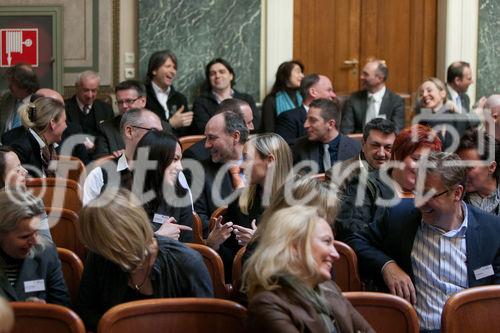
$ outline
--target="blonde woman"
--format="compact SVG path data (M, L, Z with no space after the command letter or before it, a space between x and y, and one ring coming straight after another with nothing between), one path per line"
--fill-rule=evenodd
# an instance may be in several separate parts
M317 332L321 333L338 332L374 332L371 327L343 296L339 288L331 279L331 272L334 261L338 260L339 256L334 246L334 237L330 226L316 207L310 207L298 205L279 210L272 215L262 229L258 244L243 273L243 287L247 292L250 302L248 308L248 329L252 332Z
M48 168L51 160L57 160L57 154L55 150L55 145L61 141L62 135L67 126L66 123L66 115L64 105L58 101L47 97L39 97L34 102L27 105L20 111L20 115L23 127L16 128L6 133L2 137L3 144L10 145L17 154L21 162L28 170L30 175L37 177L53 177L56 173Z
M472 114L466 114L457 112L458 109L455 103L447 99L447 93L445 84L437 78L431 77L425 80L420 86L418 91L419 97L419 104L416 110L418 119L418 123L432 127L438 134L443 143L443 147L446 149L453 145L458 145L460 139L467 129L474 127L480 124L478 117Z
M238 201L233 201L229 206L224 225L219 220L207 239L207 245L218 251L223 260L227 281L231 281L232 262L237 251L248 243L257 228L258 223L265 207L272 201L274 195L289 176L293 166L292 155L288 144L277 134L270 133L250 137L243 149L243 162L241 166L245 174L249 186L243 189Z
M190 297L213 297L211 279L200 255L176 240L154 234L147 215L138 200L128 190L122 189L117 194L105 193L85 206L80 213L81 239L91 252L87 256L79 293L77 310L88 330L95 332L100 318L108 309L118 304L130 301L151 298ZM99 204L98 200L108 203L104 205Z
M0 295L11 301L29 301L59 304L69 306L69 297L55 245L46 237L39 234L40 222L45 213L44 205L40 199L36 198L30 193L20 189L6 188L0 191Z

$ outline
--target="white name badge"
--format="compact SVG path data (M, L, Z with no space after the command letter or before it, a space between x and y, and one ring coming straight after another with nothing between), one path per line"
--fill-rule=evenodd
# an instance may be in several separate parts
M477 280L490 276L494 275L494 271L493 270L492 265L486 265L488 266L484 266L475 270L474 271L475 276L476 280Z
M40 280L25 281L24 284L25 292L27 293L41 291L45 291L45 284L44 279L38 279Z
M155 223L162 224L166 222L168 218L169 217L161 214L159 214L155 213L153 218L153 222Z

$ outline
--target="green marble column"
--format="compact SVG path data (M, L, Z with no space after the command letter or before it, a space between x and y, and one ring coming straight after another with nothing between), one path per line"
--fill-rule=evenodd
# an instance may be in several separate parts
M477 80L477 91L476 95L478 99L482 96L487 96L496 93L500 93L500 0L480 0L479 15L478 49Z
M261 0L139 0L139 32L140 76L144 78L149 57L153 52L163 49L171 49L176 55L178 59L178 72L174 85L177 90L185 94L191 104L198 90L204 79L204 67L212 58L221 57L227 60L233 67L236 73L236 82L235 89L250 94L259 101L261 26Z

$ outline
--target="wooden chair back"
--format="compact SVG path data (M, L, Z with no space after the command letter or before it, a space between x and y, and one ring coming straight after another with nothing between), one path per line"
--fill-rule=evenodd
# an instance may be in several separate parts
M213 230L215 226L217 219L221 216L223 216L227 214L228 207L218 207L212 214L210 218L209 225L209 232Z
M342 291L362 291L362 284L359 276L358 267L357 257L353 249L346 244L342 242L334 240L334 245L336 249L340 256L339 260L334 262L335 276L335 281Z
M181 146L182 152L183 152L189 148L196 143L200 141L205 139L207 137L204 135L187 135L189 136L184 136L179 138L179 141Z
M231 285L225 283L224 268L223 262L221 258L217 252L211 248L205 245L190 243L185 244L199 252L203 258L205 264L207 268L211 278L215 297L228 299L231 295L232 287Z
M351 133L353 134L348 134L348 137L357 141L360 143L362 143L363 139L363 133Z
M79 158L72 156L59 155L56 164L56 176L62 178L70 179L82 185L84 183L86 175L86 169L84 164Z
M26 181L26 185L29 191L30 191L36 196L42 198L46 207L53 207L69 209L76 213L78 213L82 207L82 194L80 185L76 182L70 179L54 178L28 178Z
M61 266L63 273L65 282L69 292L72 304L76 304L81 278L83 271L84 266L82 262L78 256L73 252L67 249L63 248L57 248L58 255L61 262Z
M192 215L193 219L193 233L194 243L200 244L204 244L203 237L203 225L202 221L200 217L197 213L193 211Z
M498 320L498 314L500 314L500 285L491 285L487 286L475 287L467 289L455 294L448 299L444 306L441 318L441 333L454 333L471 332L478 333L499 331Z
M362 292L345 292L344 295L351 303L354 307L369 323L376 332L393 333L419 333L419 326L417 314L412 305L402 298L386 293Z
M79 222L79 218L77 214L70 210L52 207L48 207L46 210L48 217L48 221L52 238L57 247L68 249L73 252L84 262L86 254L86 249L80 239Z
M12 306L15 316L15 321L14 328L11 333L45 333L49 332L54 333L86 333L85 328L83 323L77 314L70 309L59 305L28 302L11 302L10 305Z
M246 308L232 301L212 298L171 298L169 299L153 299L130 302L117 305L106 312L100 320L97 333L154 333L158 332L167 333L194 333L198 332L215 333L245 332Z

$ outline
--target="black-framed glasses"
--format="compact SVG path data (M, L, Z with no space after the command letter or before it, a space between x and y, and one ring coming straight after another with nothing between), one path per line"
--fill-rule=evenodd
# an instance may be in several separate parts
M141 129L148 131L152 130L154 128L148 128L140 126L132 125L131 126L131 127Z
M450 191L451 190L445 190L441 192L436 194L431 197L433 199L435 199L441 196Z
M138 98L133 99L117 100L115 101L116 105L123 105L125 104L130 105L136 101L140 98L142 97L140 96L136 97Z

